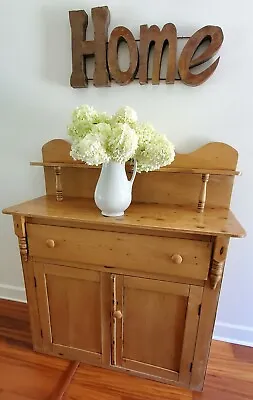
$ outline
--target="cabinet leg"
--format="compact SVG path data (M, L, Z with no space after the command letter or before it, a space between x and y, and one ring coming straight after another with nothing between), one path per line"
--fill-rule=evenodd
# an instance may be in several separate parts
M75 374L78 367L79 367L80 363L76 361L72 361L69 365L67 369L60 380L60 381L53 393L50 396L48 400L62 400L64 395L68 389Z

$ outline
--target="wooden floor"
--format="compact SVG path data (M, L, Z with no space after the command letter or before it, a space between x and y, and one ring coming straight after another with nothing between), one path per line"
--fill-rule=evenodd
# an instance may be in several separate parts
M251 348L214 341L212 347L204 393L194 393L184 390L142 379L83 365L78 370L64 400L190 400L246 400L253 399L253 348ZM17 303L0 300L0 400L47 400L55 387L61 383L62 376L68 365L67 361L56 358L34 353L32 349L27 310L27 306L21 303Z

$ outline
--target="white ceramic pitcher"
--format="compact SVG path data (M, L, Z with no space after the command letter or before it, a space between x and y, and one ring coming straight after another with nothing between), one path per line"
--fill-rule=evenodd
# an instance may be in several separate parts
M101 211L104 216L112 217L116 217L124 215L124 211L128 208L131 203L132 197L132 188L134 180L136 175L137 167L137 163L135 160L134 165L133 173L130 181L128 178L125 169L125 164L121 164L116 162L111 161L102 165L102 169L96 186L94 198L97 206Z

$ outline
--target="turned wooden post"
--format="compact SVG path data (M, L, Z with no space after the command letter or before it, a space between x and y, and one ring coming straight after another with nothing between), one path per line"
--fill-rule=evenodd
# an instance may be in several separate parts
M215 260L212 260L212 263L209 276L211 288L215 290L217 286L217 285L221 280L224 268L225 262L223 261L219 262Z
M198 212L203 212L205 207L206 199L207 188L207 184L209 180L209 174L202 174L202 183L199 197L198 206Z
M215 290L219 282L221 281L224 269L227 252L228 247L229 239L225 237L217 237L215 241L214 250L210 268L209 275L210 287L214 290Z
M13 216L14 228L15 233L18 238L20 252L21 260L27 262L28 260L28 248L26 235L25 222L25 217L21 216Z
M56 200L58 201L62 201L63 199L62 183L61 180L61 167L55 166L57 167L54 167L55 174L56 190Z

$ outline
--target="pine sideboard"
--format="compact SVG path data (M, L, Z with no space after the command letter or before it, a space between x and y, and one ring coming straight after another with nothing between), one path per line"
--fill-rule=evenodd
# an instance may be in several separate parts
M230 210L230 200L235 176L239 174L236 169L238 155L235 149L223 143L210 143L189 154L177 154L174 164L157 172L138 174L133 188L133 202L122 218L107 218L102 216L94 204L93 195L100 170L72 160L69 154L70 144L64 140L56 139L44 145L42 149L43 161L30 163L44 168L46 195L6 209L4 213L13 215L14 228L19 244L29 308L34 350L64 358L116 370L146 378L202 391L221 284L230 237L243 237L245 232Z

